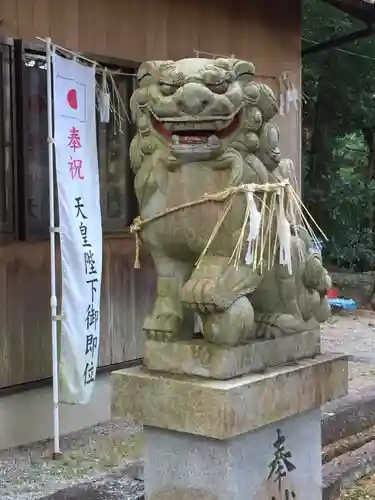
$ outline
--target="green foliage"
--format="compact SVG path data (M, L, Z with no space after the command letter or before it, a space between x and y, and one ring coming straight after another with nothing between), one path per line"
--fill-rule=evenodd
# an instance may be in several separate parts
M353 134L336 141L333 158L334 162L337 166L333 178L330 178L328 194L325 201L331 222L330 240L326 248L326 256L338 266L358 270L366 270L375 266L375 248L372 231L370 230L368 221L369 199L375 197L375 181L366 182L363 178L363 173L367 160L367 152L362 139Z
M305 56L303 63L303 90L306 100L303 111L304 139L303 143L304 173L304 194L307 205L329 238L325 251L326 256L333 264L359 270L375 269L375 246L373 240L375 204L375 185L373 149L375 131L375 36L342 46L342 50L365 56L361 58L334 48L321 53ZM362 29L361 23L319 0L306 0L303 6L303 45L310 45L306 40L323 41Z

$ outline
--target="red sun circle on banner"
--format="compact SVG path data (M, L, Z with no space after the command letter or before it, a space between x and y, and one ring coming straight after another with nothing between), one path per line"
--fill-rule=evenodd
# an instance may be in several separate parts
M67 100L70 107L75 110L78 108L77 91L74 89L70 89L67 94Z

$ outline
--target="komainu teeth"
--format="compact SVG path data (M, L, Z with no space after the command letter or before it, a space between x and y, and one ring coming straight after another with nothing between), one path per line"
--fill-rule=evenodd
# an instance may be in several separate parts
M186 122L182 123L168 122L163 122L163 126L169 131L174 131L178 132L185 131L201 130L206 131L222 130L226 128L231 124L231 120L218 120L214 122L196 122L192 123Z
M179 130L184 131L182 130L187 130L187 125L184 123L180 123L178 124L174 124L173 127L174 130Z
M179 142L179 136L175 134L173 135L172 136L172 144L179 144L180 140Z
M217 130L222 130L226 128L231 124L231 120L227 120L225 121L217 121L215 122L215 126Z
M220 139L215 135L211 135L208 139L207 144L210 146L219 146L220 144Z

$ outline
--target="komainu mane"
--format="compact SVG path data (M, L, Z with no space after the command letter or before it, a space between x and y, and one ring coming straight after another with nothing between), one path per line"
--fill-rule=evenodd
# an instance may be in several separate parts
M331 283L310 232L296 223L297 218L290 199L296 199L294 166L291 161L281 159L278 128L269 121L277 114L278 104L270 88L254 81L255 68L250 62L221 58L217 60L194 58L177 61L148 62L141 65L138 74L139 87L132 96L131 107L137 133L131 145L131 161L135 176L135 187L140 209L140 216L133 225L133 230L148 249L154 261L157 274L157 295L154 307L143 326L149 339L168 341L192 338L195 314L200 315L204 338L211 343L230 345L246 343L255 338L266 338L312 330L328 317L330 310L326 294ZM246 246L257 223L260 219L251 251Z

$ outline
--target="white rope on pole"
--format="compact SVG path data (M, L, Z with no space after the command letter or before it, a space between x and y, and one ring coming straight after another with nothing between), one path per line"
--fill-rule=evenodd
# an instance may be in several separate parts
M54 49L60 51L62 54L70 56L74 60L80 60L95 66L96 68L96 72L101 72L105 71L123 76L128 76L136 78L136 73L126 73L116 70L112 71L101 65L96 61L92 60L77 52L72 51L61 46L56 44L53 44ZM47 38L36 37L37 40L47 43ZM35 59L35 55L31 54L30 57ZM40 55L37 56L40 57Z
M101 74L105 72L110 75L119 76L131 77L135 80L137 80L137 76L136 71L131 73L124 72L118 69L112 69L105 67L100 66L99 63L96 63L96 72ZM35 60L46 61L46 55L25 52L23 55L23 60ZM77 53L75 58L79 59L80 55ZM71 56L71 51L68 52L70 53L65 55ZM62 49L60 53L65 53Z
M226 58L230 57L230 58L234 59L237 57L233 54L229 55L231 56L219 54L204 51L196 50L198 49L193 49L193 52L197 58L202 57L221 58Z
M58 336L57 323L60 319L57 315L56 274L56 233L59 229L55 227L55 216L54 203L55 199L54 192L54 166L53 121L52 72L52 59L54 48L51 44L51 38L46 38L47 84L47 97L48 119L48 153L49 187L50 236L50 260L51 282L51 295L50 300L51 318L52 351L53 385L53 419L54 435L53 458L57 458L61 455L60 448L60 433L59 410L59 380L58 357Z

